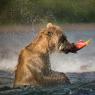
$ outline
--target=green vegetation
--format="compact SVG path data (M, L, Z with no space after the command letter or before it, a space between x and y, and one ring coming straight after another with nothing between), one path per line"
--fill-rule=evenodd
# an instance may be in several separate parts
M47 21L51 21L61 23L70 22L68 23L87 22L95 22L95 0L0 0L0 24L29 24L43 22Z

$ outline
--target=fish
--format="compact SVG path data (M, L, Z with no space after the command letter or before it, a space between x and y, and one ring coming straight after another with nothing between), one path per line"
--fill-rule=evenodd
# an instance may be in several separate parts
M75 45L77 49L81 49L89 45L91 41L91 39L90 39L86 41L80 40L75 44Z

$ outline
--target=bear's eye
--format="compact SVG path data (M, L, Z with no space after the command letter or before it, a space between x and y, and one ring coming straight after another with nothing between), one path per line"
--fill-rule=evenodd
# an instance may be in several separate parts
M48 36L52 36L54 34L50 31L48 31Z

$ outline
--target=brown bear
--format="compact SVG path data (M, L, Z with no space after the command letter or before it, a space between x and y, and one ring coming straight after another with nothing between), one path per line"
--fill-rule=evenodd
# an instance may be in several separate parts
M56 72L52 71L50 65L50 61L49 57L50 53L57 51L65 53L71 52L75 53L76 51L75 45L70 43L67 39L63 31L59 26L55 25L51 24L53 23L48 23L46 27L40 31L35 39L27 46L22 50L19 56L16 72L15 70L15 76L14 87L28 85L38 86L51 85L55 85L59 84L70 83L69 79L68 78L64 73Z

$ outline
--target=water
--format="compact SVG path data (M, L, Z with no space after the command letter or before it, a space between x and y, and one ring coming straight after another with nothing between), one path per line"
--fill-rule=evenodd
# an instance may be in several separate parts
M55 87L30 87L30 86L19 88L13 88L9 86L4 86L0 87L0 95L95 95L95 81L89 82L77 81L79 82L75 82L69 85L66 85L62 86L64 85L59 85Z
M95 34L95 29L86 29L80 30L79 28L67 30L65 28L65 32L68 38L71 42L75 42L81 39L87 40L88 39L93 38L93 39L90 45L87 47L81 50L76 54L66 54L68 55L63 54L55 53L50 56L51 64L52 69L56 71L63 72L65 72L71 81L71 84L69 85L59 85L55 87L35 87L37 88L32 87L14 88L12 87L14 78L14 73L15 67L17 63L18 55L21 49L31 42L34 37L35 37L36 33L36 29L32 28L30 29L32 30L25 32L18 32L20 31L14 32L14 31L12 32L0 31L0 95L95 95L95 56L95 38L94 40Z

